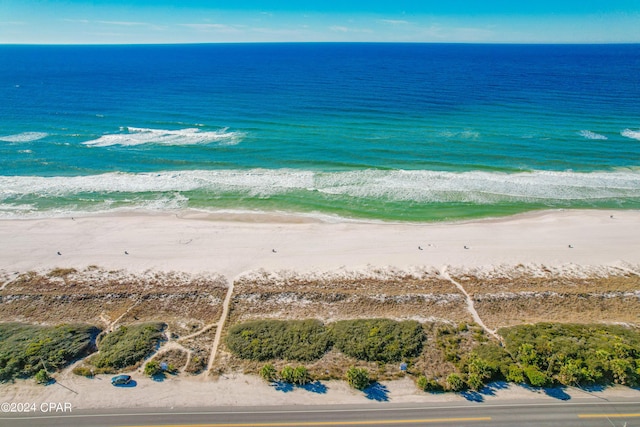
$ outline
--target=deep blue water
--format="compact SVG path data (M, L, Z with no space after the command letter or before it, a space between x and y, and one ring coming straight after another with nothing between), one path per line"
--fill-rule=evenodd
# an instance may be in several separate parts
M54 216L119 209L178 209L282 211L366 219L425 221L504 215L542 208L640 209L640 45L242 44L147 46L0 46L0 217Z

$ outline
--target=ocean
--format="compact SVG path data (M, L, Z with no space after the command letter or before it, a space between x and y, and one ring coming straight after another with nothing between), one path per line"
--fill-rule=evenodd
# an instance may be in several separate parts
M504 216L537 210L587 208L640 209L640 45L546 45L267 43L239 44L98 46L0 46L0 218L35 218L132 211L172 212L187 209L221 213L256 212L296 214L327 220L432 222Z

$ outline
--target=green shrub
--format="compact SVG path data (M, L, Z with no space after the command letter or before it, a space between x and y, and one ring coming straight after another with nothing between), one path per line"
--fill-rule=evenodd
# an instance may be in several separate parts
M416 383L419 389L423 391L430 392L442 391L442 386L434 379L429 379L424 375L420 375L418 378Z
M144 374L151 377L164 373L162 369L161 368L160 363L156 360L151 360L145 365L144 370Z
M260 371L260 375L265 381L270 382L274 381L277 377L277 372L273 364L268 363L263 366Z
M109 368L115 370L121 370L137 366L143 360L153 353L163 338L162 332L165 325L162 323L146 323L136 325L126 326L122 326L115 331L108 334L101 339L98 344L99 353L89 358L87 362L99 368Z
M94 376L94 374L90 368L86 366L77 366L73 368L72 373L76 375L81 376L87 377L89 378Z
M41 369L35 374L34 378L38 384L48 384L52 379L51 377L45 369Z
M631 386L635 386L637 383L638 376L634 368L635 364L631 361L627 359L621 358L616 358L609 361L608 366L609 370L613 377L613 381L617 384L619 384Z
M546 386L550 384L550 380L548 376L537 367L535 366L526 366L524 369L524 373L529 383L533 386L538 387L542 387Z
M46 369L50 371L58 370L66 366L71 362L87 355L93 350L93 340L100 330L92 326L82 325L63 325L52 327L39 326L16 323L5 323L0 325L0 382L9 381L19 377L26 378L33 376L42 369Z
M357 368L352 366L347 370L346 375L346 380L350 386L356 389L361 390L367 387L370 383L370 379L368 370L364 368Z
M472 390L476 391L481 389L484 385L484 379L478 374L474 373L470 373L467 377L466 385Z
M280 377L282 381L293 384L295 381L295 371L293 367L289 366L284 366L280 373Z
M384 362L395 362L417 356L421 352L425 338L421 323L414 321L405 321L399 322L388 319L360 319L335 322L332 329L335 346L346 355L362 360Z
M269 320L253 321L231 326L225 342L233 354L244 359L261 361L275 359L306 361L316 360L322 357L330 348L332 344L329 333L321 322L317 320L311 319L307 320L295 320L289 321Z
M293 382L298 385L304 385L310 382L310 376L308 370L305 366L298 366L294 369L293 376Z
M454 391L454 392L461 391L465 389L465 383L461 376L460 375L455 373L452 373L447 377L446 382L449 390Z
M519 365L515 364L511 364L508 369L508 373L506 377L507 381L513 382L519 384L524 383L525 379L523 370Z

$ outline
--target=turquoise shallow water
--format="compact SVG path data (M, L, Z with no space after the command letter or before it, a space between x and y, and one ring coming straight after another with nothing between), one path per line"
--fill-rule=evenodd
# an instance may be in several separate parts
M128 46L0 46L0 147L0 217L15 218L71 215L88 212L139 209L158 211L193 208L208 211L276 211L369 220L432 221L499 216L547 208L640 209L640 45L569 46L382 44L234 44L228 45Z

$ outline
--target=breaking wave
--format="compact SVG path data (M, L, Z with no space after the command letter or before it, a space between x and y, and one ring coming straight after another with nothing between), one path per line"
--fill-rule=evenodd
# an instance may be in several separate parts
M626 129L621 132L621 134L622 136L633 139L638 140L640 140L640 130L636 130Z
M591 131L589 130L581 130L578 134L583 137L587 139L594 140L607 140L608 138L604 135L599 134Z
M201 145L213 143L217 143L221 145L237 145L243 138L245 133L228 131L228 127L214 131L204 131L198 128L189 128L177 130L152 129L144 128L126 127L121 129L121 133L113 134L108 134L96 139L84 142L84 145L96 147L105 147L117 145L122 146L135 146L147 144L165 145L170 146L193 145Z
M9 142L30 142L42 139L48 136L48 134L43 132L25 132L17 134L2 136L0 136L0 141Z
M561 201L638 198L640 193L640 172L632 170L588 173L543 171L523 173L508 173L474 171L460 173L436 171L390 171L372 170L337 172L322 172L303 170L254 170L200 170L148 173L109 173L97 175L69 177L40 177L34 176L14 177L0 176L0 202L27 196L50 198L67 197L82 193L109 195L118 193L129 194L205 191L211 197L230 193L262 198L294 192L364 199L377 199L406 202L429 203L467 202L477 204L488 204L504 202Z

